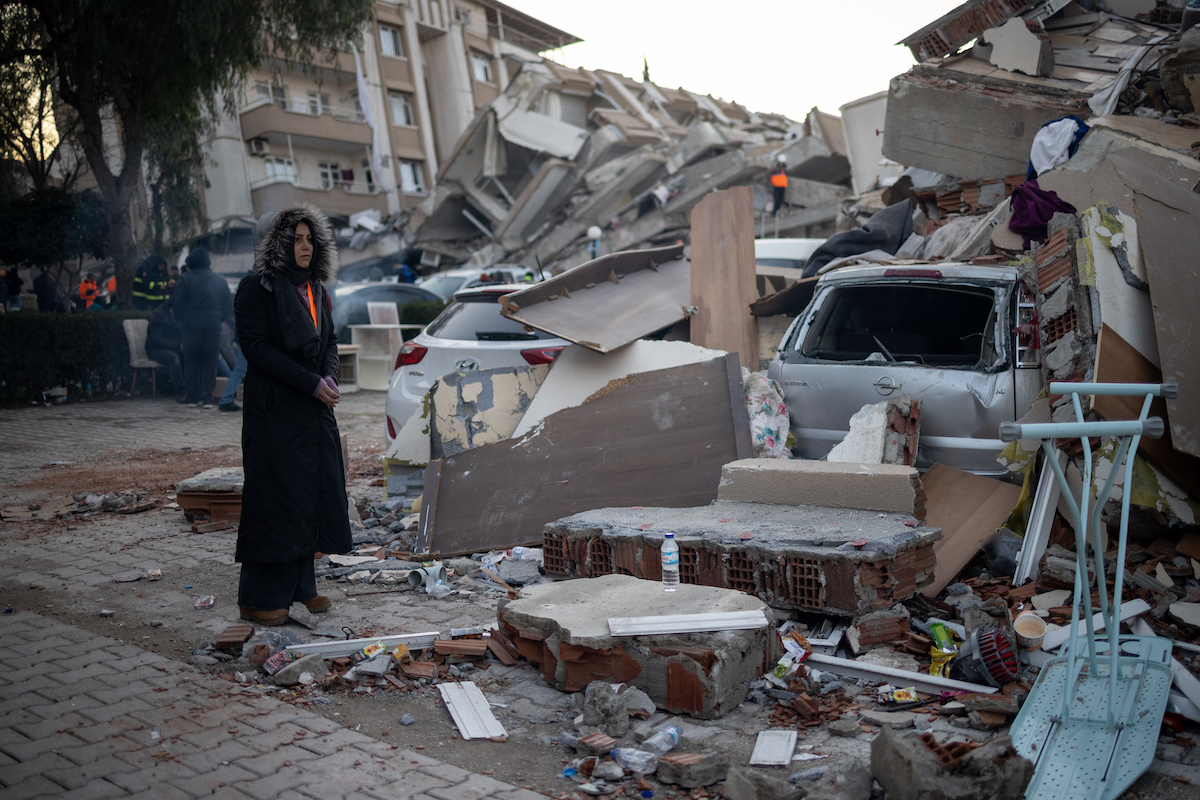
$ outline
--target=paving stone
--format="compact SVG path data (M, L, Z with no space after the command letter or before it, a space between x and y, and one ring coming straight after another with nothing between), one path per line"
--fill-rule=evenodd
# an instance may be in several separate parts
M310 780L303 770L296 766L290 766L278 770L256 780L238 783L233 788L259 800L277 800L284 792L307 784Z
M297 746L279 746L267 752L241 758L235 760L235 764L259 776L269 775L283 767L314 760L320 757L316 754Z
M440 800L477 800L497 792L510 791L515 788L510 784L495 780L490 777L474 774L464 781L444 788L438 788L427 790L428 794Z
M419 797L423 800L436 800L431 795L423 794L428 790L449 787L451 782L431 775L420 772L413 772L405 775L403 779L386 785L373 788L371 794L378 797L382 800L410 800Z
M3 794L4 800L24 800L37 797L62 795L63 791L62 787L54 783L42 775L34 774L19 783L11 784L5 789Z
M76 789L96 779L103 779L113 774L129 772L135 770L133 766L110 755L101 758L84 765L62 770L55 770L45 773L51 780L67 789ZM118 790L123 794L125 790Z
M253 773L231 764L218 766L214 769L204 771L192 777L175 779L170 784L199 796L209 795L218 789L235 784L242 781L253 780L257 778Z
M120 773L112 775L107 779L131 793L143 791L165 783L169 783L181 778L189 778L196 775L195 771L181 764L170 762L165 762L149 768L139 769L126 773Z
M71 762L59 754L51 752L45 752L32 759L7 766L0 775L0 783L7 787L15 787L35 776L40 776L51 770L62 769L69 769L74 766ZM7 791L5 796L7 800Z

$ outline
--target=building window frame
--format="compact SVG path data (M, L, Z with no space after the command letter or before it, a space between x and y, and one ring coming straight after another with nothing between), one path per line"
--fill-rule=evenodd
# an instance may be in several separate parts
M424 168L423 162L411 160L397 159L397 169L399 180L399 187L402 193L409 194L425 194L424 176L423 172Z
M490 85L494 84L494 72L492 62L492 57L471 49L470 54L472 76L475 81Z
M318 163L318 170L320 178L320 185L322 190L330 190L341 184L342 180L341 168L337 162L322 161Z
M286 182L296 185L298 181L298 177L294 160L285 156L265 156L264 161L268 181L275 182Z
M326 113L332 113L332 109L331 99L329 94L318 90L309 90L307 94L308 110L311 115L316 116Z
M400 59L406 59L403 38L403 33L401 28L380 24L378 27L381 52L382 55Z
M389 108L389 114L393 125L402 127L417 128L415 109L413 105L413 98L410 93L398 90L387 89Z
M281 83L258 81L255 83L256 97L256 101L267 101L273 104L277 105L286 110L287 106L287 97L286 86Z

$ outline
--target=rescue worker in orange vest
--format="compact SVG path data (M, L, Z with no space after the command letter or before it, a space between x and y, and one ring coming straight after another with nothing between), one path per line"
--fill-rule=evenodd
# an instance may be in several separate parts
M106 305L115 307L117 294L117 281L114 273L113 275L109 277L106 288L107 292Z
M788 177L786 173L787 165L787 159L786 155L781 154L778 158L775 166L770 177L770 181L773 191L773 216L777 216L779 211L783 204L787 186L788 186Z
M99 289L94 272L88 272L85 278L81 283L79 289L79 295L84 304L85 309L90 310L97 299L99 295Z

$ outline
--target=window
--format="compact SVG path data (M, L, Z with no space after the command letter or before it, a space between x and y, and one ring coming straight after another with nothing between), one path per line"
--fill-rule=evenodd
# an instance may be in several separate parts
M401 186L401 191L408 193L424 193L423 178L423 168L421 162L403 160L399 160L398 163Z
M453 15L454 21L468 28L470 24L470 11L460 6L453 6Z
M415 126L415 121L410 94L389 89L388 96L393 125Z
M266 157L265 160L267 175L268 179L296 183L296 170L294 162L291 158L281 157Z
M491 58L485 55L474 52L471 52L471 59L473 76L476 81L487 83L492 83L492 71Z
M890 285L836 287L824 301L803 345L802 356L829 361L865 361L877 352L881 360L951 367L992 368L999 358L994 340L996 298L991 288L939 285Z
M453 301L425 330L428 335L448 339L471 341L532 341L554 337L539 330L530 331L521 323L500 315L499 295L483 295L461 297Z
M401 32L397 29L380 25L379 30L382 54L397 57L404 57L404 50L402 45Z
M255 86L257 100L268 100L278 105L282 108L286 109L287 105L285 87L281 84L270 84L263 82L258 82Z
M372 172L369 168L364 168L364 177L366 185L366 189L368 193L373 194L375 193L375 189L374 180Z
M339 166L336 162L319 162L318 166L320 176L321 188L327 190L332 188L341 178L341 172Z
M330 101L330 97L328 94L315 91L308 91L308 107L309 113L315 116L324 113L330 112L331 108Z

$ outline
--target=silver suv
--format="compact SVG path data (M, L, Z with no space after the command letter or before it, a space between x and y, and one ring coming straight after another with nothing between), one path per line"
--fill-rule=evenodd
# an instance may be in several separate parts
M1032 298L1023 288L1016 268L937 263L929 266L898 266L844 267L820 277L811 302L789 328L767 374L781 383L797 443L795 454L804 458L821 458L848 433L850 417L863 406L903 393L922 401L920 436L916 467L923 470L935 462L980 474L1002 476L1006 471L996 458L1005 446L998 434L999 424L1025 415L1044 386L1036 348Z

